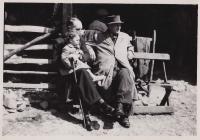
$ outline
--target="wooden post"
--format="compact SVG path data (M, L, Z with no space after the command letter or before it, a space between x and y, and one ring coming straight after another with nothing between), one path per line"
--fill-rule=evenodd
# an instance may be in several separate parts
M67 20L71 18L73 14L73 10L72 3L67 3L69 4L63 4L63 8L62 12L63 10L63 15L62 22L63 22L62 26L62 30L63 34L65 33L67 29L67 25L66 24Z
M160 104L160 106L164 106L167 102L167 105L169 105L169 97L171 93L172 89L172 87L170 86L166 86L165 88L165 92L166 92Z
M151 53L155 53L155 49L156 37L156 30L154 30L153 33L153 52ZM154 64L154 60L152 60L152 62L150 74L150 83L152 81L153 77Z
M165 65L165 62L163 60L163 64L164 76L164 82L167 83L167 77Z

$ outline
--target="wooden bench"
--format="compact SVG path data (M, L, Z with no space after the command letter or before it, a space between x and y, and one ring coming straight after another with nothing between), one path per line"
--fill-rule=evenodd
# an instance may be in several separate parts
M147 96L149 97L152 90L151 90L153 86L157 86L162 87L166 90L165 91L163 98L161 100L160 104L157 106L153 106L137 107L133 108L133 113L136 114L162 114L164 113L171 114L174 112L173 108L170 104L169 97L171 93L172 89L172 85L168 82L167 77L166 69L165 65L166 61L169 61L170 59L170 55L166 53L155 53L156 37L156 32L154 29L153 34L153 35L151 39L152 43L151 44L152 49L148 49L153 51L149 52L135 52L134 54L134 58L132 59L137 59L150 60L149 71L150 74L149 79L147 84L148 88L148 91ZM157 60L158 61L162 62L163 72L164 79L163 82L159 82L153 81L154 71L154 64ZM137 37L135 32L133 37L137 42ZM167 106L165 106L166 104L167 102Z
M164 82L158 82L152 80L151 79L147 85L148 87L148 93L147 95L149 98L150 94L149 96L150 92L152 95L154 93L151 93L151 89L155 86L163 87L165 89L165 93L164 96L161 101L159 105L160 106L141 106L133 107L133 113L136 114L170 114L174 112L173 108L174 107L170 106L169 97L171 93L172 89L172 85L167 81L167 76L165 66L165 61L169 61L170 60L170 56L169 54L161 53L139 53L135 52L135 53L134 59L145 59L157 61L162 61L163 65L163 72L165 79L164 77ZM167 103L167 106L164 105ZM153 73L152 76L153 78Z

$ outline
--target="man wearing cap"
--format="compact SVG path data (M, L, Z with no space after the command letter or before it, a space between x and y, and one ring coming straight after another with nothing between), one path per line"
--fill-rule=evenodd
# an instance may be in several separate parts
M96 19L91 23L90 24L88 29L91 30L96 30L101 32L105 32L107 30L107 26L104 22L106 21L104 21L106 16L108 16L108 13L106 9L98 9L96 13L97 17L97 19Z
M130 42L132 38L126 33L120 31L121 29L122 22L119 15L113 15L108 17L108 23L107 21L108 30L103 33L101 32L94 35L93 45L92 49L93 49L96 55L96 59L93 65L93 71L98 75L102 75L102 74L106 76L106 78L99 86L100 91L103 95L107 102L111 104L115 107L115 111L114 115L116 119L123 127L128 128L130 127L129 117L132 106L132 101L137 98L137 94L134 82L135 75L129 63L128 58L132 54L133 56L133 47Z

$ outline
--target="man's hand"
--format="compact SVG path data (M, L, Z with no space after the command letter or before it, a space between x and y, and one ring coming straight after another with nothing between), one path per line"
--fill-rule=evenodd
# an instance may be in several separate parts
M86 47L88 51L90 59L93 61L96 59L96 55L94 51L91 46L87 45L86 46Z
M79 55L75 54L71 54L70 56L69 54L69 59L75 61L77 61L79 59Z
M128 49L127 56L129 60L133 59L134 57L134 48L133 47L129 47Z
M93 49L89 49L88 51L91 59L93 62L96 58L96 57L95 53Z

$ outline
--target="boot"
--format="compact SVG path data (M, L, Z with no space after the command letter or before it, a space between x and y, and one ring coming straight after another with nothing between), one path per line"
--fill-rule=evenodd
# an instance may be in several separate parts
M130 124L129 119L128 117L124 115L125 116L119 116L121 117L117 119L119 120L117 120L121 126L125 127L126 128L130 128Z
M117 103L115 111L115 115L118 119L120 115L121 116L125 115L124 112L123 108L123 104L121 103Z
M96 109L97 107L101 113L108 115L112 115L114 112L114 108L109 105L102 99L101 99L97 101L95 105Z
M112 115L113 114L115 109L106 103L104 102L102 103L101 103L99 107L100 107L100 111L107 115Z
M92 125L89 115L86 115L85 118L85 127L87 131L92 131L93 129L92 130Z

